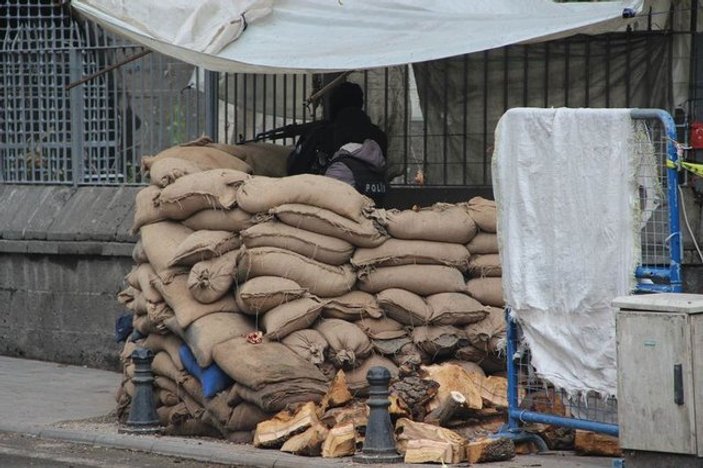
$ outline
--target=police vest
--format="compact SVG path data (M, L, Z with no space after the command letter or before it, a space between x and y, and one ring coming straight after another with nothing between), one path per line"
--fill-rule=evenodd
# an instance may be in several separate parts
M384 173L373 169L369 164L350 156L343 155L337 157L332 161L335 163L340 162L346 165L353 174L355 183L354 188L362 194L374 200L377 206L382 207L384 199L388 190L388 185Z

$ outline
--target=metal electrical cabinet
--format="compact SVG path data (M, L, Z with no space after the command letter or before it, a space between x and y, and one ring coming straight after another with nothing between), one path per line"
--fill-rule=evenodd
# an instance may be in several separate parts
M703 457L703 295L665 293L661 294L628 296L615 299L612 304L620 309L617 315L618 405L620 448L631 450L685 454Z

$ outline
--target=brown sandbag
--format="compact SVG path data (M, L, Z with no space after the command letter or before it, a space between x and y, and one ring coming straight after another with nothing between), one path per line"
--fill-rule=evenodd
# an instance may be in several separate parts
M376 222L366 218L359 221L352 221L329 210L313 206L298 204L285 204L270 209L269 213L275 216L284 223L291 226L344 240L357 247L366 247L371 248L380 245L388 239L388 235Z
M351 261L352 265L358 268L373 266L388 266L414 264L431 264L451 266L463 271L468 269L470 254L464 245L455 243L415 240L390 239L381 245L370 249L362 248L355 251Z
M176 394L164 389L157 389L156 392L157 397L162 405L168 406L172 406L176 405L180 401Z
M293 280L312 294L322 297L335 297L350 291L354 285L356 277L350 265L338 266L327 265L305 257L299 254L282 249L271 247L259 247L251 249L241 249L238 261L238 277L242 279L260 276L279 276Z
M159 211L169 219L176 220L183 220L204 209L229 209L235 207L238 187L251 176L243 172L227 169L216 169L183 176L164 188L154 203Z
M176 249L169 264L170 267L177 266L191 266L201 261L210 259L239 248L241 245L241 238L235 233L224 231L212 231L203 230L199 231L195 231L182 241Z
M180 381L184 371L179 371L171 359L168 353L164 351L159 352L155 353L151 366L153 373L164 377L176 382Z
M316 365L320 365L325 361L326 353L329 345L322 334L316 330L312 329L303 329L291 333L281 340L282 343L304 359Z
M210 304L203 304L194 299L190 293L187 286L187 275L182 274L175 276L168 281L164 281L158 278L154 281L154 285L160 292L164 298L165 302L171 307L174 312L177 323L180 328L184 330L194 321L211 313L224 312L239 312L235 299L233 295L226 295L217 301Z
M455 357L458 359L476 363L488 374L492 374L506 370L506 363L505 358L500 356L496 353L488 352L479 349L471 345L467 345L456 350Z
M131 231L133 234L138 232L142 226L150 224L167 219L166 215L157 204L156 201L160 195L161 191L159 187L153 185L149 185L138 192L135 197L134 212L134 216Z
M211 303L232 292L232 287L234 283L236 274L236 261L238 254L238 250L232 250L214 258L198 262L191 268L188 278L188 287L191 293L196 300L202 303Z
M486 199L481 197L474 197L468 201L468 213L482 232L497 233L497 213L495 201Z
M502 276L502 271L499 254L484 254L472 256L469 263L468 272L471 276L478 277L498 277Z
M206 146L218 149L234 156L246 162L252 169L252 174L258 176L281 177L287 176L287 159L293 148L292 147L269 143L249 143L236 145L232 145L215 143L211 143Z
M267 385L297 379L307 379L319 382L326 382L326 377L311 363L299 356L281 343L265 340L261 343L255 344L250 343L244 338L234 338L214 346L213 354L214 360L222 370L230 376L233 380L254 390L259 390Z
M475 347L483 351L496 353L502 350L506 335L506 323L504 310L496 307L488 307L489 313L483 320L469 325L463 329L470 343Z
M286 204L302 204L324 208L353 221L359 221L365 218L364 210L373 206L373 201L362 195L350 185L344 182L325 176L309 174L302 174L280 178L254 177L242 184L237 196L237 203L243 209L251 213L266 212L275 207Z
M400 338L407 336L407 331L401 323L388 317L381 317L383 318L374 319L368 318L357 321L353 323L360 328L371 340L387 340Z
M141 293L138 289L132 286L128 286L128 287L119 292L116 297L118 302L123 305L124 305L131 310L133 309L129 308L134 306L129 305L134 302L137 295Z
M489 309L468 295L463 293L442 293L429 296L426 299L428 305L432 310L432 315L429 321L433 325L452 325L461 326L480 321L488 315Z
M274 415L261 410L257 405L247 402L242 402L235 407L232 412L229 420L225 427L226 429L234 432L243 431L251 431L255 429L258 423L269 419Z
M413 342L410 338L406 336L403 337L390 339L373 339L372 344L376 352L380 354L389 356L392 360L394 355L398 354L405 345Z
M165 322L169 319L175 317L173 310L164 302L160 302L158 303L147 303L147 314L150 320L160 329L167 328Z
M391 375L391 382L399 378L399 369L392 361L382 356L372 356L367 359L358 367L352 370L345 372L347 386L350 392L356 396L364 396L368 395L369 385L368 386L367 375L370 368L378 366L387 368Z
M464 244L470 241L477 232L477 227L474 221L469 215L466 205L462 204L457 205L438 203L433 206L416 210L379 210L376 214L381 224L387 229L391 236L398 239L435 241Z
M213 313L200 318L192 322L189 327L185 330L185 340L194 355L199 366L204 368L212 364L212 352L214 347L218 344L235 337L241 337L254 330L254 325L248 317L238 313Z
M431 362L415 343L411 340L408 342L404 342L397 351L390 356L390 359L399 367L415 369L422 364Z
M355 248L350 243L343 240L293 227L286 224L271 220L253 226L241 232L242 242L247 248L262 247L276 247L292 251L317 261L331 265L341 265L349 261Z
M144 226L140 229L140 233L145 253L152 267L157 274L167 269L169 263L173 257L173 253L181 242L187 238L193 231L190 229L177 223L169 221L163 221L156 223Z
M151 321L147 315L134 315L133 317L132 324L133 328L143 335L156 334L164 332L158 328L156 324Z
M238 232L253 226L252 215L236 207L228 210L216 209L204 209L183 220L182 224L195 231L204 230L223 231Z
M325 318L335 318L352 321L369 317L372 318L379 318L383 316L383 312L373 295L362 291L352 291L339 297L327 298L323 300L324 305L321 316Z
M303 379L301 380L290 380L283 382L268 385L257 391L250 389L243 385L235 383L235 390L240 397L245 401L255 404L264 411L269 412L281 411L290 405L312 401L318 404L326 392L329 385L322 383Z
M266 332L266 337L272 340L279 341L291 333L295 331L304 329L310 326L318 317L321 311L322 305L318 299L311 297L306 297L279 305L270 310L260 318L260 322L263 328Z
M238 305L243 312L251 315L262 314L284 303L299 299L307 295L307 289L300 287L295 281L288 279L275 276L260 276L250 279L238 287L236 294L236 300Z
M134 265L128 273L124 278L125 281L128 287L131 287L139 290L140 289L139 285L138 276L137 274L139 265Z
M233 408L227 404L228 395L227 392L220 392L208 400L206 400L204 406L210 418L214 420L214 425L219 429L223 429L230 419Z
M144 296L141 291L135 290L136 292L132 301L126 304L125 303L125 307L136 315L145 315L148 313L149 305L153 303L148 302Z
M349 369L358 366L362 360L369 356L372 350L372 346L370 340L360 328L354 324L340 319L323 319L313 328L321 333L329 345L328 355L329 361L333 363L336 367Z
M175 146L162 151L153 157L142 157L142 166L143 172L150 171L154 163L162 159L173 158L189 161L195 163L202 171L206 171L216 169L230 169L244 172L251 173L251 167L243 161L218 149L201 146L190 146L188 142L183 145Z
M497 234L485 232L479 232L465 247L470 251L472 255L483 254L495 254L499 253Z
M450 355L458 348L468 344L466 337L462 330L451 326L426 326L415 328L412 332L412 338L414 343L433 360L437 358Z
M359 272L359 289L371 293L378 293L384 290L393 288L404 289L419 295L426 296L443 292L464 292L466 288L462 273L456 268L440 265L402 265L400 266L380 267L369 272L363 271Z
M165 157L152 162L149 169L149 176L151 183L160 187L164 187L172 183L177 179L186 175L198 172L202 172L202 170L195 162L177 158Z
M134 246L132 253L132 257L133 261L137 264L148 263L148 258L144 250L142 240L138 239ZM132 231L135 232L137 231Z
M154 303L162 302L163 300L161 295L151 284L151 282L156 275L156 273L151 265L147 263L145 263L138 266L135 273L139 288L146 301Z
M162 351L168 354L176 368L180 370L184 369L179 353L179 349L182 344L182 340L178 337L172 334L161 335L157 334L150 334L139 346L149 349L155 354Z
M423 298L416 294L407 290L396 288L390 288L382 291L376 296L378 303L383 309L389 317L401 323L412 327L426 325L432 317L432 310Z
M502 279L497 277L487 277L483 278L477 278L469 280L466 284L467 292L474 298L485 305L502 308L505 304L503 296Z

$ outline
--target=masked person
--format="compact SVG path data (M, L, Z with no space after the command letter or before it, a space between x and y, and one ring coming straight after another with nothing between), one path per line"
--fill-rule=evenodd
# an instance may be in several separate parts
M363 194L373 197L373 193L386 192L385 169L385 156L387 148L387 139L385 133L371 122L370 118L363 110L363 92L358 84L346 82L331 91L329 105L330 117L329 121L307 134L300 137L294 150L288 158L288 174L292 175L305 173L322 174L342 180L352 185ZM357 146L349 146L342 150L349 143ZM380 195L375 196L382 202Z

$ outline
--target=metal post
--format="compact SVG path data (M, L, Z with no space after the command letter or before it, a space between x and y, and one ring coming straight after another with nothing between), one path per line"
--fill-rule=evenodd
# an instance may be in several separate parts
M219 101L218 89L219 83L219 72L205 71L204 91L205 95L205 132L213 141L218 142Z
M84 85L73 87L70 91L70 114L71 124L70 128L71 136L71 169L73 185L75 186L83 181L84 171L83 161L84 141L84 112L83 89ZM76 81L80 79L82 74L82 62L80 49L72 48L69 51L69 61L70 77L71 81Z
M392 425L388 408L390 404L388 397L389 393L388 387L391 377L389 370L384 367L376 366L368 370L367 379L370 386L368 404L370 408L362 453L354 456L353 461L357 463L368 464L398 463L404 459L396 451Z
M152 385L154 380L151 368L154 355L151 350L144 348L136 348L131 355L132 360L135 365L135 371L132 380L135 389L131 404L129 415L125 426L119 428L119 432L135 434L153 434L161 432L158 416L156 412Z

